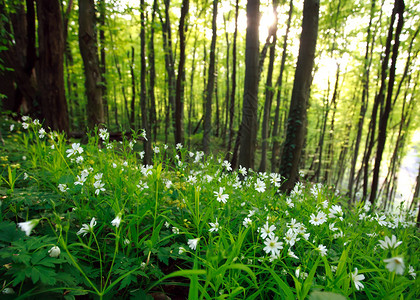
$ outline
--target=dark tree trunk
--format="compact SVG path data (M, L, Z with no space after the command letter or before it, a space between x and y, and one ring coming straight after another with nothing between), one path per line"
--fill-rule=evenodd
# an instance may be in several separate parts
M147 135L149 133L149 138L143 140L144 149L145 153L144 158L144 164L151 164L152 158L152 154L150 132L150 128L147 115L147 101L146 78L146 35L145 31L146 27L145 10L146 9L144 0L140 0L140 13L141 27L140 38L141 42L140 55L141 64L140 85L140 102L141 112L142 126L145 130Z
M155 61L154 39L155 39L154 33L156 24L155 23L155 19L156 11L158 8L157 0L153 0L152 16L150 33L149 48L149 63L150 67L149 74L149 79L148 96L150 100L150 127L151 125L149 136L152 135L152 139L156 142L157 132L157 115L155 93L155 80L156 76Z
M227 152L226 158L228 161L233 140L234 133L233 124L235 112L235 104L236 82L236 65L237 49L236 51L237 45L237 33L238 29L237 22L238 24L239 4L239 0L236 0L235 11L235 27L233 39L232 54L232 88L230 96L229 120L229 134Z
M93 129L96 126L104 123L104 114L102 97L101 76L99 65L99 61L97 53L97 42L95 26L95 8L93 0L79 0L79 46L84 66L87 101L87 117L89 129Z
M353 154L350 173L349 177L348 192L349 200L352 201L353 199L353 189L355 173L357 159L359 151L363 128L364 121L367 108L369 91L369 80L371 61L371 57L369 57L369 47L372 39L371 34L371 30L372 22L374 15L375 4L375 0L373 0L371 6L370 17L369 24L367 30L367 35L366 48L364 60L364 75L362 80L363 84L363 89L362 93L361 104L357 126L357 132L354 151L353 149ZM373 40L371 46L373 49Z
M37 0L38 29L39 53L39 67L38 71L39 87L39 93L38 98L41 106L42 116L45 120L44 126L59 131L63 131L68 134L69 130L68 110L65 95L63 65L64 46L63 27L59 1Z
M404 21L403 16L405 6L403 0L396 0L391 18L390 28L388 37L392 40L394 23L396 14L398 14L398 20L394 38L394 43L392 47L392 57L388 82L388 88L385 106L379 120L377 144L377 151L375 159L375 163L372 181L371 191L369 201L374 204L378 187L380 167L383 151L385 146L387 125L390 113L392 109L392 96L395 78L395 73L399 44L399 37L401 33ZM390 46L387 42L387 48L384 50L389 52L391 50ZM381 85L385 85L385 81L382 81Z
M290 106L289 113L286 138L283 147L283 151L280 168L280 173L286 180L281 187L282 191L290 191L294 186L298 177L298 171L301 154L305 138L305 130L307 119L307 104L309 97L316 45L318 31L319 9L319 0L304 0L302 31L300 39L300 46Z
M0 52L1 57L4 61L5 67L12 68L14 72L9 72L5 70L1 77L0 91L9 97L2 100L2 108L14 112L20 112L25 114L30 113L35 113L34 108L37 87L34 69L36 60L35 37L35 9L33 0L26 0L26 15L23 3L18 6L15 11L10 17L9 23L4 23L5 31L14 33L13 42L9 40L9 49L5 51ZM0 4L0 8L3 12L3 4ZM11 35L7 37L11 40Z
M271 165L271 172L275 172L279 168L278 159L280 148L279 129L280 121L279 123L280 113L281 93L282 91L283 75L285 67L285 64L287 53L288 36L290 28L293 11L293 0L290 0L288 18L286 30L283 41L283 49L280 68L280 73L276 83L277 88L276 105L275 116L274 120L272 136L273 142L272 148Z
M98 21L99 21L99 30L100 52L100 60L101 82L102 92L104 112L106 119L107 126L109 127L109 110L108 105L107 86L105 74L106 74L106 64L105 41L105 34L104 30L105 26L106 11L105 0L99 0L99 11L100 13Z
M179 28L180 53L179 58L178 71L176 84L175 105L175 143L184 143L184 124L183 120L184 114L184 94L185 72L185 45L186 39L185 34L187 30L186 18L188 13L189 7L189 0L182 0L181 14Z
M194 40L193 53L191 66L190 85L189 105L188 114L188 133L189 137L188 142L188 148L189 150L191 145L192 125L193 112L194 102L194 82L195 66L196 52L197 48L198 34L196 33Z
M225 34L226 44L226 77L225 104L225 109L224 126L223 126L221 135L222 139L222 147L223 149L226 145L226 137L228 129L229 117L229 107L230 85L230 66L229 62L230 58L230 48L229 35L227 29L227 18L229 19L230 19L230 13L232 12L229 12L227 17L223 15Z
M173 129L175 126L175 98L176 92L175 85L175 72L174 57L172 48L171 27L169 11L170 7L170 0L164 0L165 6L165 22L159 12L159 15L162 26L163 43L165 55L165 67L167 72L168 96L168 104L170 109L166 109L166 117L167 121L172 122ZM169 123L165 126L169 127Z
M254 168L255 151L256 147L257 125L258 97L259 63L259 20L260 16L259 9L259 0L248 0L247 5L247 16L248 24L246 33L245 70L244 92L243 99L243 107L241 127L239 161L239 165L246 168Z
M339 91L338 90L339 77L340 73L339 65L337 65L336 78L333 94L331 101L332 109L332 114L329 132L329 140L326 158L327 158L327 162L325 165L324 181L328 184L329 182L329 176L331 172L332 168L333 156L334 131L335 118L335 114L337 106L337 100Z
M265 95L264 112L262 126L261 130L262 146L261 160L259 170L261 172L265 172L266 168L268 142L269 134L269 126L271 110L272 101L274 90L272 84L272 79L274 66L275 52L275 48L277 40L277 12L278 2L277 0L273 0L273 14L275 15L275 19L274 24L270 27L268 35L272 37L272 41L269 46L269 64L267 74L266 84L265 89Z
M215 123L216 127L215 136L218 137L219 137L220 124L220 109L219 102L218 83L218 74L216 70L215 73L215 79L214 90L214 94L216 103L216 118ZM217 70L217 63L215 63L215 67Z
M135 119L135 112L136 104L135 106L136 94L136 81L134 69L135 59L135 51L134 47L131 47L131 62L129 66L130 69L131 81L132 97L130 105L130 117L129 121L131 130L136 128ZM127 54L128 58L130 57L129 53L128 55Z
M208 74L208 78L206 92L206 97L204 119L203 147L204 152L207 154L209 153L209 149L211 132L212 103L213 92L215 80L215 51L217 32L217 22L216 24L217 16L217 10L218 2L217 0L213 0L213 7L212 30L212 35L210 53L210 57Z
M73 127L76 129L85 128L85 114L82 109L80 104L77 100L79 96L78 93L78 85L77 80L75 80L73 71L74 61L71 47L68 38L68 24L69 20L73 7L73 1L71 0L68 4L66 11L64 14L63 25L64 23L64 37L65 47L64 54L66 70L66 82L68 93L68 97L67 97L69 109L69 119L73 121L69 125L71 131Z

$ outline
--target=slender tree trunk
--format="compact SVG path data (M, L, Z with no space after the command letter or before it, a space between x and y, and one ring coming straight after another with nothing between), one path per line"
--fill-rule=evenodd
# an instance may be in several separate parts
M37 0L38 29L39 57L38 80L39 78L39 93L38 98L41 105L42 117L45 119L44 126L58 131L62 131L68 134L69 130L68 110L65 95L63 64L64 47L63 26L59 1L55 0L45 1L47 0Z
M149 138L152 134L152 139L156 142L158 124L157 123L157 112L156 108L155 87L156 72L155 63L155 55L154 44L155 34L154 36L155 30L155 25L156 27L155 20L156 10L158 9L158 5L157 0L153 0L152 15L150 34L149 47L149 64L150 68L149 75L149 80L148 95L150 102L150 129Z
M275 17L275 21L269 30L269 34L272 38L272 42L269 46L269 63L265 88L265 94L264 113L262 126L261 133L262 143L262 147L261 160L259 170L261 172L265 172L266 168L268 142L269 134L269 126L272 102L274 90L272 84L272 79L274 67L275 52L275 48L277 40L277 12L278 2L277 0L273 0L273 13Z
M140 100L141 114L142 126L145 130L147 135L149 133L149 138L144 139L143 143L145 152L144 159L144 164L151 164L152 154L150 132L150 128L147 115L147 101L146 78L146 32L145 34L146 26L145 9L146 9L144 0L140 0L140 17L141 25L140 38L141 42L140 49L141 71L140 76Z
M374 16L375 4L375 0L373 0L371 6L370 18L369 23L367 30L366 50L364 60L364 75L362 80L363 84L363 89L362 93L361 104L357 126L357 132L355 146L353 153L350 173L349 177L348 192L349 200L352 201L353 197L353 189L355 173L357 159L359 151L363 128L364 120L367 108L369 91L369 79L371 62L371 58L369 58L369 48L371 41L371 31L372 21ZM371 46L373 48L373 41Z
M398 20L394 38L394 43L392 47L392 57L388 82L388 88L385 106L383 112L380 116L379 122L377 144L377 150L374 169L370 196L369 201L374 204L378 187L380 167L383 151L385 146L387 125L392 106L392 95L395 78L396 60L397 62L399 43L399 37L401 33L404 21L403 16L405 6L403 0L396 0L394 6L393 12L391 17L391 21L389 33L389 38L392 39L393 33L393 27L396 14L398 14ZM390 43L386 50L384 50L390 52ZM383 80L382 82L383 86L385 83Z
M229 160L229 157L233 139L234 133L233 123L234 119L235 111L235 104L236 82L236 71L237 43L238 20L239 10L239 0L236 0L235 11L235 27L233 39L232 54L232 88L230 96L229 120L229 134L227 151L226 160Z
M216 130L214 135L217 137L219 137L220 125L220 109L219 102L218 83L218 73L219 72L215 71L215 75L214 92L216 108L216 118L215 122ZM215 62L215 69L217 69L217 62ZM216 52L216 56L218 56L218 55Z
M130 105L130 117L129 121L131 130L136 128L135 119L135 107L136 107L135 103L136 97L136 79L134 70L135 60L135 50L133 46L131 48L131 62L129 66L130 70L131 77L131 81L132 97Z
M247 5L247 16L248 24L246 33L245 74L242 120L241 125L240 147L239 160L239 165L246 168L254 168L254 164L257 132L258 91L259 69L259 20L260 16L259 9L260 4L258 0L248 0Z
M114 118L116 127L119 128L118 113L118 107L116 93L116 88L114 84L113 89L114 106Z
M197 32L196 32L194 40L193 53L191 66L190 85L189 105L188 114L188 133L189 137L188 142L188 148L189 150L191 145L192 125L193 112L194 102L194 84L195 64L197 46L198 36Z
M206 92L205 112L204 117L204 123L203 146L203 150L207 155L210 151L209 147L210 143L211 129L212 105L212 101L215 79L215 51L217 32L217 22L216 24L217 16L217 10L218 2L217 0L213 0L213 8L212 31L212 36L210 52L210 58L209 65L208 78Z
M100 52L100 61L101 81L102 93L103 101L104 113L106 120L107 125L109 128L109 110L108 105L107 84L105 75L106 73L106 64L105 41L105 34L104 30L105 26L106 10L106 5L105 0L99 0L99 9L100 13L98 21L99 21L99 30Z
M290 106L287 128L287 135L283 147L283 151L280 169L281 176L285 177L286 181L281 187L282 191L289 191L293 188L298 177L298 169L305 136L307 105L312 79L312 75L318 30L319 10L319 0L304 0L302 31L300 39L300 46Z
M329 176L331 172L333 159L333 154L334 132L335 116L337 105L337 101L339 90L338 92L338 87L340 71L340 67L341 66L337 65L336 78L333 95L331 100L332 110L332 114L329 133L329 141L327 153L327 162L325 166L325 168L324 179L327 184L329 183Z
M87 107L87 116L89 129L92 129L96 126L104 123L104 114L102 98L101 78L100 75L99 60L97 54L97 43L95 25L95 8L93 0L79 0L79 45L84 65L87 100L88 100Z
M224 15L223 16L225 33L226 45L226 77L225 104L225 116L224 125L222 129L222 135L221 133L222 141L222 147L223 149L226 145L226 137L228 129L229 117L229 107L230 85L230 66L229 62L230 58L230 48L229 35L227 29L227 19L230 19L230 15L231 11L229 11L228 16Z
M170 109L166 109L167 119L172 122L173 128L175 128L175 98L176 94L175 73L174 57L172 48L171 27L169 10L170 8L170 0L164 0L165 6L165 22L160 14L159 15L162 26L163 44L165 55L165 67L167 72L168 94L168 102Z
M175 106L175 143L179 143L183 144L184 140L184 122L183 124L184 108L183 102L184 94L185 72L185 34L187 30L186 18L188 13L189 7L189 0L183 0L182 2L180 22L179 25L179 32L180 52L176 85Z
M273 142L272 146L271 167L271 172L274 172L279 169L278 159L280 148L280 141L278 136L279 130L279 125L281 96L283 79L283 75L285 67L285 64L287 53L288 35L290 30L291 20L293 13L293 0L290 0L288 18L286 30L283 41L283 49L280 68L280 73L276 83L277 90L276 105L275 116L274 120L272 136Z
M1 85L3 93L9 97L1 100L3 110L10 110L14 112L30 113L34 114L34 103L37 95L37 82L34 70L36 61L35 36L35 9L33 0L26 0L26 14L24 4L17 5L15 12L10 15L8 20L6 16L2 14L3 19L2 22L2 30L14 33L13 38L9 36L9 40L4 42L10 44L9 49L0 52L0 57L4 62L4 66L13 69L13 72L3 71ZM4 1L0 5L0 10L4 12ZM3 22L9 21L9 23Z

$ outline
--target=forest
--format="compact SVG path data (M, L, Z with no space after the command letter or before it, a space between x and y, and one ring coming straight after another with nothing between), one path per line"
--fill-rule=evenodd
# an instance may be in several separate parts
M1 196L0 244L6 248L0 251L4 279L2 291L7 297L32 298L42 294L74 299L83 294L101 298L215 299L373 299L400 296L414 300L420 293L415 271L419 267L420 179L420 89L420 2L413 0L269 0L24 0L0 0L0 82Z

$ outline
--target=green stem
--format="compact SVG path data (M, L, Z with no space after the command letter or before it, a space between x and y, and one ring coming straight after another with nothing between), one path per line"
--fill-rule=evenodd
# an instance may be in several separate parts
M103 275L103 271L102 260L101 253L98 241L97 240L95 233L92 230L92 233L94 237L95 242L97 246L99 256L100 270L100 279L101 291L103 291L103 285L102 281Z
M119 232L121 230L117 230L117 233L115 242L115 246L114 253L112 261L105 284L103 290L107 289L106 288L111 275L112 271L115 261L116 256L118 252L119 239L120 235Z
M61 245L68 255L71 261L76 268L82 275L87 281L94 290L95 291L97 295L99 295L101 294L96 287L91 281L78 264L70 253L65 243L61 237L60 242Z

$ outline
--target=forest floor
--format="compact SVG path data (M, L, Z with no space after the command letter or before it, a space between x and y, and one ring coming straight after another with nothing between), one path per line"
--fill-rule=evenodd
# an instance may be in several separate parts
M420 267L420 250L419 232L415 224L416 211L396 210L392 212L381 211L367 203L356 203L350 206L339 192L323 185L299 182L290 195L278 193L282 181L277 173L259 173L241 168L235 171L223 157L206 156L200 151L189 151L182 145L154 144L152 165L142 165L142 146L130 139L110 142L108 131L102 130L90 135L87 144L66 140L64 136L44 129L37 121L28 119L16 122L3 117L0 121L4 144L0 146L0 269L2 299L38 299L42 296L51 299L91 299L306 299L418 299L420 295L420 280L415 276Z

